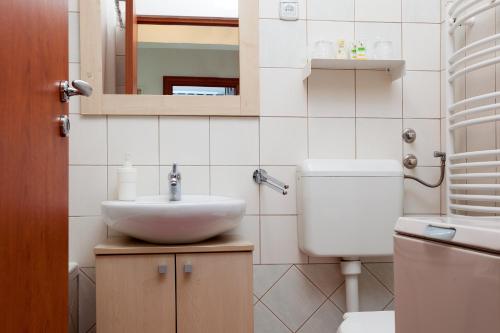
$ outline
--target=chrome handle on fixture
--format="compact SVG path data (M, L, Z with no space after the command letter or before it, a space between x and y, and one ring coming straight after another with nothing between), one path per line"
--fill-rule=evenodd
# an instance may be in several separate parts
M428 237L428 238L447 241L451 241L454 237L456 233L456 229L454 228L439 227L430 225L428 225L425 230L424 232L424 236Z
M60 98L61 102L68 102L71 96L80 95L88 97L92 95L93 89L91 85L85 81L81 80L75 80L71 82L72 87L68 81L64 80L65 81L60 81L59 86Z
M188 263L186 264L184 264L184 273L192 273L193 269L193 268L192 264Z
M403 140L407 143L413 143L416 139L417 135L415 130L411 128L407 128L403 130L402 136Z
M70 132L70 120L68 116L67 115L63 115L58 117L59 126L60 132L60 136L63 137L68 137Z
M166 275L168 271L168 266L166 265L159 265L158 268L158 273L162 275Z
M258 169L254 171L253 176L254 181L258 184L264 184L277 191L282 193L283 195L287 195L288 193L289 185L286 184L280 181L273 177L269 176L267 172L263 169Z

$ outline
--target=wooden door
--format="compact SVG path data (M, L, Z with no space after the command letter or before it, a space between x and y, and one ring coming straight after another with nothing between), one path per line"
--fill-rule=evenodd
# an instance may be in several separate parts
M252 252L234 252L230 253L181 254L176 256L177 292L177 333L253 333L252 278ZM185 265L190 265L192 272L185 272Z
M96 257L97 301L97 333L176 333L175 307L175 260L173 255L100 255ZM159 272L160 266L166 266L166 272Z
M68 139L60 137L57 117L67 113L67 105L59 101L58 80L68 80L68 47L67 0L1 0L0 5L0 63L2 68L0 77L0 332L67 332L68 226Z

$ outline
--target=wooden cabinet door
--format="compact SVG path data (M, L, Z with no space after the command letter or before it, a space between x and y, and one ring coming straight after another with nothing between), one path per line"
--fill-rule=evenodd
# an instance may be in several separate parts
M180 254L176 256L177 296L177 333L253 333L252 298L252 252L233 252L226 253ZM186 267L188 271L190 266L191 272L186 272Z
M147 333L151 332L158 333L176 333L175 304L175 260L174 255L99 255L96 260L97 288L97 333ZM167 265L166 274L160 271Z

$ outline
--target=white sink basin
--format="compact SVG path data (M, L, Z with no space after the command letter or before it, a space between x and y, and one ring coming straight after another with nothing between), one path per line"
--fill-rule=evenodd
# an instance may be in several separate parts
M240 223L245 211L245 200L224 197L196 195L183 195L181 201L169 201L166 196L139 197L136 201L106 201L102 203L102 214L106 224L112 228L125 234L149 242L167 244L194 243L213 237L237 227Z

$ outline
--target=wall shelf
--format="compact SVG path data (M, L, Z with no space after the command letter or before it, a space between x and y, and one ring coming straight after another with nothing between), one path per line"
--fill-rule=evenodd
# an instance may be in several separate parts
M374 70L387 71L392 78L392 80L396 80L402 77L405 72L405 60L362 60L340 59L318 59L314 58L309 60L304 70L304 80L308 78L311 74L313 69L345 70Z

